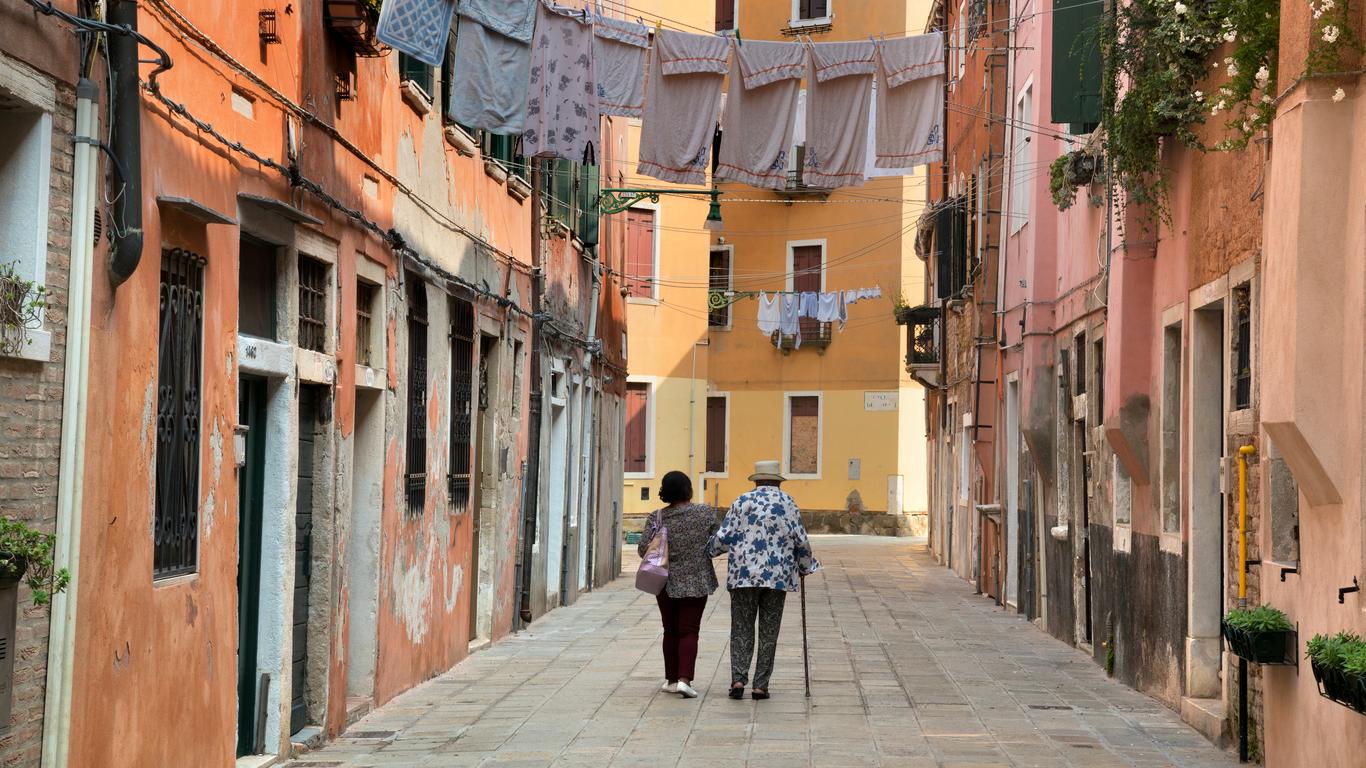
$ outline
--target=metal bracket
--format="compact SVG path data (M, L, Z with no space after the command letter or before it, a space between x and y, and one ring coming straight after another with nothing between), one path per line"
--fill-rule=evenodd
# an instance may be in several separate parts
M708 294L708 311L715 311L723 309L741 300L748 299L757 298L760 292L748 291L710 291Z
M652 203L658 203L661 195L708 196L715 202L721 193L716 189L686 189L620 188L604 188L599 190L599 208L601 214L608 215L621 212L646 199Z

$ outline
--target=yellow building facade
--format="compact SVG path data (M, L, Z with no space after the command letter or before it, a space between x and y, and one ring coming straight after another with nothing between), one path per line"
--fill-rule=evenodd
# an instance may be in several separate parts
M660 506L653 495L664 472L674 469L690 472L701 501L723 507L752 486L747 479L756 461L780 460L789 481L785 486L806 512L889 512L906 517L902 531L920 529L927 501L923 392L904 372L904 337L892 315L899 296L914 304L923 296L924 265L913 254L914 235L925 197L926 174L871 179L862 186L832 193L805 188L794 168L788 190L781 193L737 184L721 185L722 228L711 232L702 229L708 201L664 195L656 212L659 249L658 300L628 299L629 375L636 388L651 388L646 418L651 461L645 472L627 474L625 517L638 519ZM898 36L922 32L930 5L923 0L827 0L825 17L800 19L813 4L772 0L735 0L733 23L744 39L791 40L808 33L816 41L865 39L870 35ZM852 305L845 326L809 327L801 347L759 332L757 292L878 289L881 296ZM716 29L711 3L659 4L658 8L639 7L664 14L666 26ZM730 291L733 302L723 309L708 311L709 291ZM630 185L667 188L656 180L639 176Z

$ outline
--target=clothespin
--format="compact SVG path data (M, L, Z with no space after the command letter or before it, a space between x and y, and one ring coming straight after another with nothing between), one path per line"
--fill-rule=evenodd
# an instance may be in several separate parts
M655 29L654 31L656 36L660 35L662 28L662 20L657 17L655 25Z
M742 46L743 42L739 28L737 27L734 31L735 37L737 42L737 46Z

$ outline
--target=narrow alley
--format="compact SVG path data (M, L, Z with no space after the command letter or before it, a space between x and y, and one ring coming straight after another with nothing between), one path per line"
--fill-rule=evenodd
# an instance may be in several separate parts
M825 569L807 584L813 693L809 702L803 698L800 605L794 594L786 609L771 700L735 702L723 695L728 682L728 607L723 589L709 605L703 628L696 701L660 693L659 627L655 602L624 578L537 623L376 710L327 747L285 764L290 768L517 766L842 766L1144 766L1230 766L1237 760L1215 748L1160 703L1109 679L1088 657L1000 609L930 559L924 545L891 537L812 537Z

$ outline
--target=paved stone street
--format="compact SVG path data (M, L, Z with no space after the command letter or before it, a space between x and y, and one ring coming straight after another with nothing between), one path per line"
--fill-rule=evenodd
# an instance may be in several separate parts
M723 588L708 605L698 664L697 700L657 692L662 678L656 605L625 578L534 624L530 630L475 655L447 674L392 701L352 727L343 739L286 766L322 768L476 766L676 766L814 766L957 766L1233 766L1237 759L1214 748L1166 707L1113 681L1083 654L1047 636L1017 616L1008 615L929 559L924 546L903 540L856 537L813 537L825 570L808 581L808 615L812 665L812 699L803 698L800 603L793 594L787 605L771 701L731 701L725 694L728 684L728 605Z

